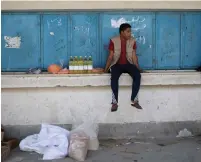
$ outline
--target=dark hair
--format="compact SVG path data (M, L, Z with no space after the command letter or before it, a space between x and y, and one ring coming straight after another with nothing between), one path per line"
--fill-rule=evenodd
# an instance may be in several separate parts
M121 31L125 31L127 28L131 28L131 25L127 23L124 23L120 25L119 29L119 33L121 33Z

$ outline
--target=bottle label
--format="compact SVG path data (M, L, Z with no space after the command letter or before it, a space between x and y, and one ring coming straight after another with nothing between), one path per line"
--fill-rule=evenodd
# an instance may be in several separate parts
M86 65L85 64L83 68L85 69L83 70L88 70L88 66Z
M80 65L78 68L78 70L83 70L83 65Z
M92 70L93 69L92 65L88 65L88 70Z
M73 70L73 66L71 65L69 65L69 70Z
M74 70L78 70L78 66L74 66Z

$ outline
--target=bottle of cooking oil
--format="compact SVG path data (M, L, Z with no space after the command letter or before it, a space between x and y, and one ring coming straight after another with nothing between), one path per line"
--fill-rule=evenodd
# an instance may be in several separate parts
M70 56L69 65L70 74L71 73L75 72L74 71L73 58L74 57Z
M80 60L79 56L77 62L78 70L77 68L77 73L80 74L80 69L81 71L80 66Z
M83 69L84 73L88 73L88 63L87 56L84 57L84 61L83 66L84 64Z
M84 62L82 56L79 57L78 65L78 69L80 74L84 73L83 72L83 66Z
M88 73L92 73L93 65L93 61L91 56L89 56L88 61Z
M78 72L78 57L76 55L74 58L74 62L73 60L74 64L74 74L77 74Z

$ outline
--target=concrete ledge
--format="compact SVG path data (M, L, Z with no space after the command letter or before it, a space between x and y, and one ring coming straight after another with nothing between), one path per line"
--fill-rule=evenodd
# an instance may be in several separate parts
M174 1L170 0L166 1L159 0L155 1L151 0L143 1L144 0L124 1L113 1L115 0L109 1L104 0L98 1L83 1L61 0L60 1L54 0L50 1L44 0L34 1L28 0L24 1L14 0L5 0L3 1L2 2L2 8L0 8L4 11L9 10L21 10L19 11L26 10L78 10L76 9L83 10L102 10L100 9L111 10L120 9L129 10L127 9L134 10L138 9L140 10L144 9L148 10L153 9L183 9L181 10L190 9L201 9L201 1L197 0L191 1L182 0L184 1Z
M177 136L179 132L180 131L186 128L186 129L192 133L192 135L196 136L201 134L201 121L184 121L182 122L162 122L158 123L154 122L144 123L140 123L118 124L100 124L99 127L99 139L107 139L111 138L113 139L132 138L144 139L149 138L172 138ZM29 135L39 133L41 126L39 125L15 125L11 126L7 125L8 126L4 126L5 130L5 136L8 137L12 137L20 139L22 139ZM60 126L68 130L71 130L72 125L68 124L61 124L57 126Z
M17 73L19 74L4 74L1 79L2 85L1 83L2 88L37 88L41 87L45 88L56 87L82 87L91 86L95 87L104 86L109 86L110 84L110 74L92 75L57 75L47 74L33 75L23 74ZM168 85L201 85L201 73L199 72L160 72L154 71L156 72L144 73L142 75L142 81L141 85L144 86ZM130 86L132 82L131 77L125 74L121 76L120 81L120 85L123 86Z

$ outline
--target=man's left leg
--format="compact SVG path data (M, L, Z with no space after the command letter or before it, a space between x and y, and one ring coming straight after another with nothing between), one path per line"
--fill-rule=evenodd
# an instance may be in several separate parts
M134 98L134 102L139 102L138 93L137 96Z
M126 70L132 78L133 79L132 90L131 100L132 104L130 104L138 109L142 109L142 108L139 104L138 98L138 94L140 86L141 80L141 76L140 72L135 65L129 64L126 66Z

